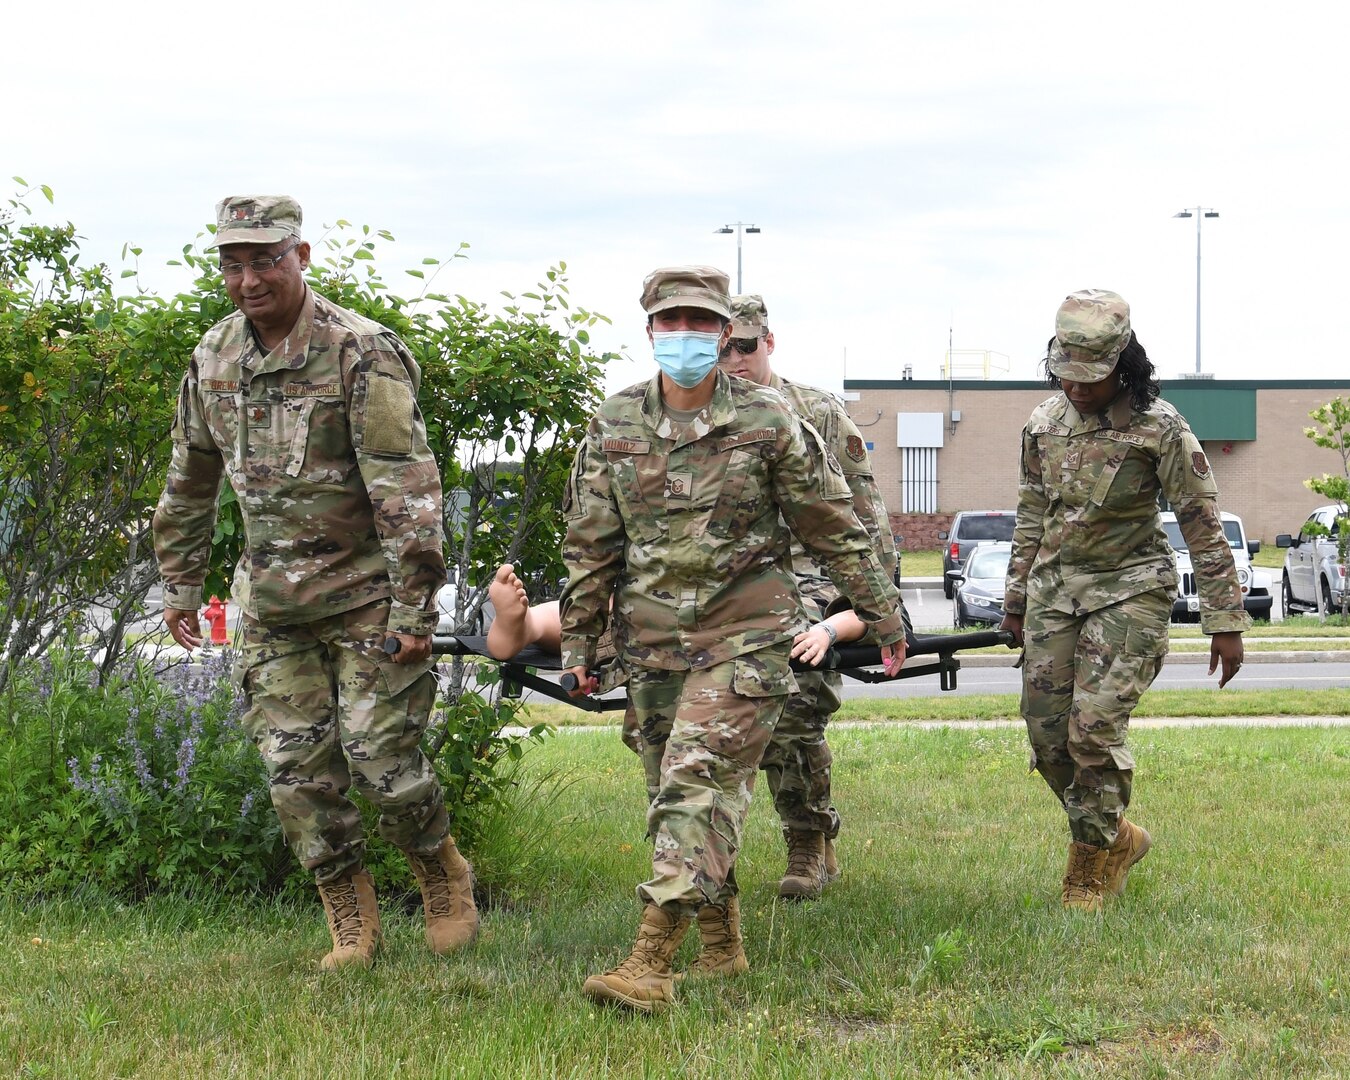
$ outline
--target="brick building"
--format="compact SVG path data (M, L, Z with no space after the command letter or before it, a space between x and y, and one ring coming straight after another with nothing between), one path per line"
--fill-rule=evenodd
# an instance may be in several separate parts
M1052 392L1041 382L955 379L948 381L888 380L844 380L848 412L867 439L880 489L891 515L893 529L910 551L939 547L937 531L945 529L955 511L966 509L1016 509L1019 435L1033 407ZM1303 486L1305 478L1342 472L1340 455L1305 438L1310 410L1336 397L1350 397L1350 380L1219 381L1186 379L1161 381L1162 396L1186 416L1214 466L1222 508L1242 516L1250 537L1271 545L1279 532L1296 532L1310 510L1327 500Z

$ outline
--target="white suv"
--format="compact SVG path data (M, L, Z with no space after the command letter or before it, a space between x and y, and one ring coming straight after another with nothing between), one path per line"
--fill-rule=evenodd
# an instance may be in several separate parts
M1285 617L1304 611L1317 611L1320 592L1322 612L1338 612L1346 587L1346 567L1338 559L1339 520L1348 513L1345 504L1332 504L1314 509L1297 537L1282 533L1276 537L1276 546L1287 549L1282 580L1282 610ZM1314 525L1320 526L1327 532L1309 530Z
M1274 600L1270 592L1272 582L1270 574L1252 565L1250 557L1260 550L1260 541L1247 541L1240 516L1221 511L1222 526L1232 552L1243 597L1244 609L1256 620L1269 621ZM1163 527L1175 555L1180 582L1178 595L1173 604L1172 621L1198 621L1200 610L1199 599L1188 547L1172 511L1161 513Z

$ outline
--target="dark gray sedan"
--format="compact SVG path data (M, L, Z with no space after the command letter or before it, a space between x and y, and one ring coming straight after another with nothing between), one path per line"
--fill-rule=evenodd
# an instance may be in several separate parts
M996 625L1002 622L1005 581L1012 545L1007 542L986 541L976 544L971 550L962 569L950 571L947 575L953 586L953 620L956 627Z

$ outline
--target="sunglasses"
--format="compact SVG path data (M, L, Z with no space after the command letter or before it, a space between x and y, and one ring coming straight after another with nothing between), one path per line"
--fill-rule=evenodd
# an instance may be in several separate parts
M732 348L742 355L752 354L758 349L762 338L732 338L722 349L719 355L724 357L730 354Z

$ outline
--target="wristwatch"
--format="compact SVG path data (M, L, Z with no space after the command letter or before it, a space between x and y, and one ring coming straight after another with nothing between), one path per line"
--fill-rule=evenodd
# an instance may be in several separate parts
M833 648L837 641L837 630L829 622L821 622L817 624L817 628L824 630L829 639L829 647Z

